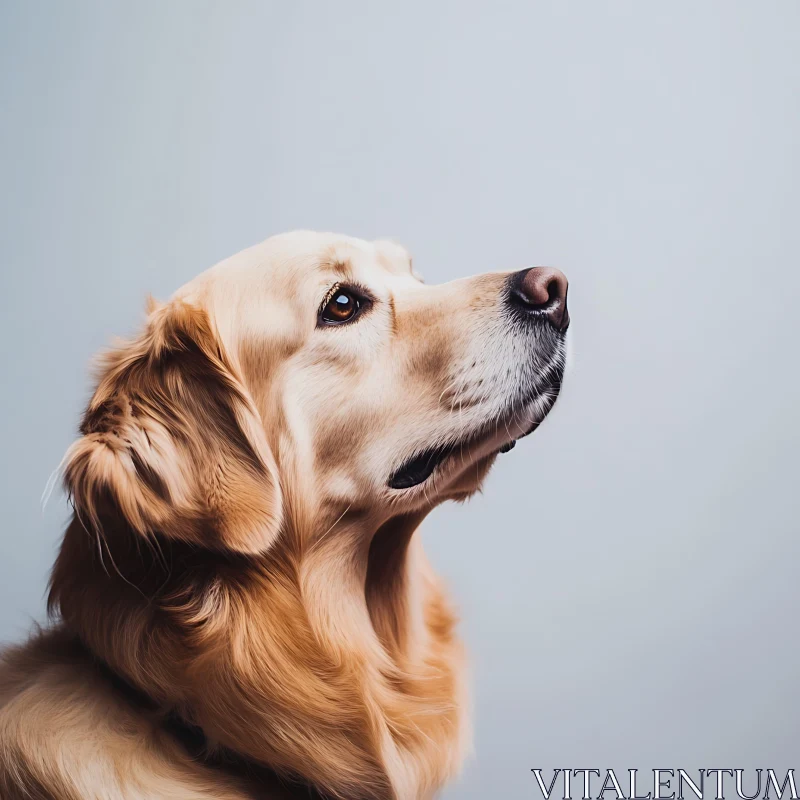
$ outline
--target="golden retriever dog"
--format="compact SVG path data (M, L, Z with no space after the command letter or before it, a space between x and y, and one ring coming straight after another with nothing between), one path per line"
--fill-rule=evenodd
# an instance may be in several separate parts
M433 287L422 283L401 246L328 234L297 232L272 238L211 268L177 292L167 304L151 303L142 333L104 356L78 438L63 459L64 482L74 509L51 576L49 602L52 624L26 644L6 651L0 667L0 796L5 800L243 800L247 798L317 798L418 800L432 797L458 770L469 742L464 659L453 612L415 534L424 517L443 500L465 500L478 489L497 456L539 425L558 396L565 359L567 281L559 271L547 268L486 274Z

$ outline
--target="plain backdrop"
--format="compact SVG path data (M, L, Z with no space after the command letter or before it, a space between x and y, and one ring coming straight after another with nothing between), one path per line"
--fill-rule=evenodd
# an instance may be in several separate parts
M46 580L68 510L58 490L43 511L41 494L71 440L89 392L88 363L96 350L140 324L147 291L162 299L203 268L271 234L299 227L397 239L409 248L428 283L494 269L554 264L569 274L574 364L552 419L498 463L482 494L464 506L443 506L428 519L423 533L430 555L459 601L473 672L475 753L447 800L540 797L532 767L665 768L798 766L798 521L800 229L800 10L799 2L362 2L4 2L0 8L0 222L2 389L1 413L0 640L19 639L42 614Z

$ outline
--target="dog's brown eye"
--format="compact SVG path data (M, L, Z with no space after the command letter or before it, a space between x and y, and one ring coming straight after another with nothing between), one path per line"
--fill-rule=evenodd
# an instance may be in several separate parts
M348 290L339 288L331 296L320 312L320 320L327 324L338 324L350 321L354 318L360 309L361 305L360 299L354 294Z

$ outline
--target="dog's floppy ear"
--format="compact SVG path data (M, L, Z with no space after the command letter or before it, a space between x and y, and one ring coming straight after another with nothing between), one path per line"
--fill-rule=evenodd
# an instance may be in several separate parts
M248 553L264 553L278 534L282 519L282 503L276 465L252 401L235 373L204 311L177 300L166 306L151 309L144 335L107 355L102 363L99 385L84 416L80 438L65 456L64 481L79 519L101 529L106 517L122 515L129 526L144 535L158 533L209 547Z

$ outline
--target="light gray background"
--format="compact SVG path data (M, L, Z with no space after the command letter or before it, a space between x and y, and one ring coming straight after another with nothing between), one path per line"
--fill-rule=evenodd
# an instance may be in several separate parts
M304 227L395 238L407 245L428 282L534 263L559 265L570 277L574 366L552 420L498 463L483 494L464 507L443 507L425 525L428 550L458 597L474 673L476 753L448 799L538 797L531 767L798 767L798 523L800 211L800 2L519 3L206 3L151 3L3 2L0 20L2 345L0 639L19 638L42 612L46 578L68 510L57 492L43 513L39 496L73 436L88 391L87 363L96 349L138 325L147 291L162 297L215 261L278 231Z

